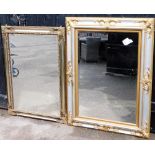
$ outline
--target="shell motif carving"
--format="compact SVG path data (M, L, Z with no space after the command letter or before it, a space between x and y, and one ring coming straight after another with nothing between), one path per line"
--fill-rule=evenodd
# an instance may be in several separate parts
M110 26L115 25L119 22L119 20L109 19L110 20L104 19L100 19L95 21L98 23L100 23L98 24L104 26L108 29Z

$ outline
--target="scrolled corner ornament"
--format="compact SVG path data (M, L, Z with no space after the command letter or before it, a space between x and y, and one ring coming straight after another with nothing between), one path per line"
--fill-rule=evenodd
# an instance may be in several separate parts
M71 27L77 24L78 22L78 20L76 19L68 19L66 22L66 29L68 34L71 30Z
M73 81L72 78L73 78L72 71L72 64L70 60L67 64L67 72L66 70L67 82L70 86L71 85Z
M148 33L148 38L151 38L151 35L153 31L153 24L151 22L147 22L149 23L146 23L146 33Z
M148 93L150 90L151 83L152 83L150 79L150 70L149 67L144 75L144 79L141 81L144 92L145 91Z
M145 20L141 22L145 25L144 26L145 33L148 33L148 39L152 38L151 37L151 35L154 31L154 22L153 22L150 20Z

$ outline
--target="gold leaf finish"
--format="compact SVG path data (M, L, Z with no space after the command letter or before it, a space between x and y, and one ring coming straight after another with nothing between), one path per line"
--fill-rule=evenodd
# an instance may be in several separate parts
M150 77L151 79L150 74L150 70L149 67L144 75L144 78L142 82L141 82L144 90L148 93L150 89L151 82Z
M149 34L149 37L147 38L150 38L152 33L154 32L154 22L153 24L152 20L145 20L140 22L144 24L144 28L145 32Z
M99 23L99 25L105 26L107 29L111 26L116 24L120 21L119 20L115 20L109 19L110 20L107 19L103 20L105 19L100 19L95 21L98 23Z
M72 113L70 111L68 114L68 124L72 125Z
M68 34L71 30L71 27L75 25L77 25L78 21L77 19L70 19L69 21L69 18L66 22L66 29Z
M71 29L71 25L70 21L67 21L66 23L66 27L67 33L69 33Z
M72 84L72 76L73 78L72 71L72 65L70 60L67 64L67 73L66 71L67 78L67 82L69 85Z
M148 122L147 124L146 120L142 131L143 137L148 137L149 133Z

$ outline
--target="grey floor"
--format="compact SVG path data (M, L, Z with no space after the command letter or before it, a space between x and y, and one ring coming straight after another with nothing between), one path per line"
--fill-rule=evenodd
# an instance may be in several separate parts
M135 77L130 76L118 75L115 74L111 75L107 74L106 69L106 62L90 63L91 62L88 63L81 61L79 65L79 102L80 108L79 109L80 116L85 116L116 121L127 122L136 124L136 82L137 78Z
M53 122L40 120L15 116L8 115L6 110L4 110L0 109L0 140L143 140L142 138L121 134L114 133L110 132L106 132L97 130L78 127L66 126L68 125ZM150 140L151 139L155 140L155 134L151 134Z

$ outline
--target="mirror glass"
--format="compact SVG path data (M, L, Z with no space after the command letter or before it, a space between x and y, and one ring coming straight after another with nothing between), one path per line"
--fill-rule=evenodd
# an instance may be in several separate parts
M100 119L109 120L120 122L126 122L136 124L136 107L137 103L136 99L137 85L137 76L138 68L137 70L138 62L138 32L132 32L129 33L125 32L109 32L79 31L78 34L78 79L79 101L79 117L87 117Z
M11 61L13 90L14 110L21 112L36 114L47 116L60 116L60 86L59 63L59 59L58 40L57 35L53 35L19 34L9 34L10 52Z

